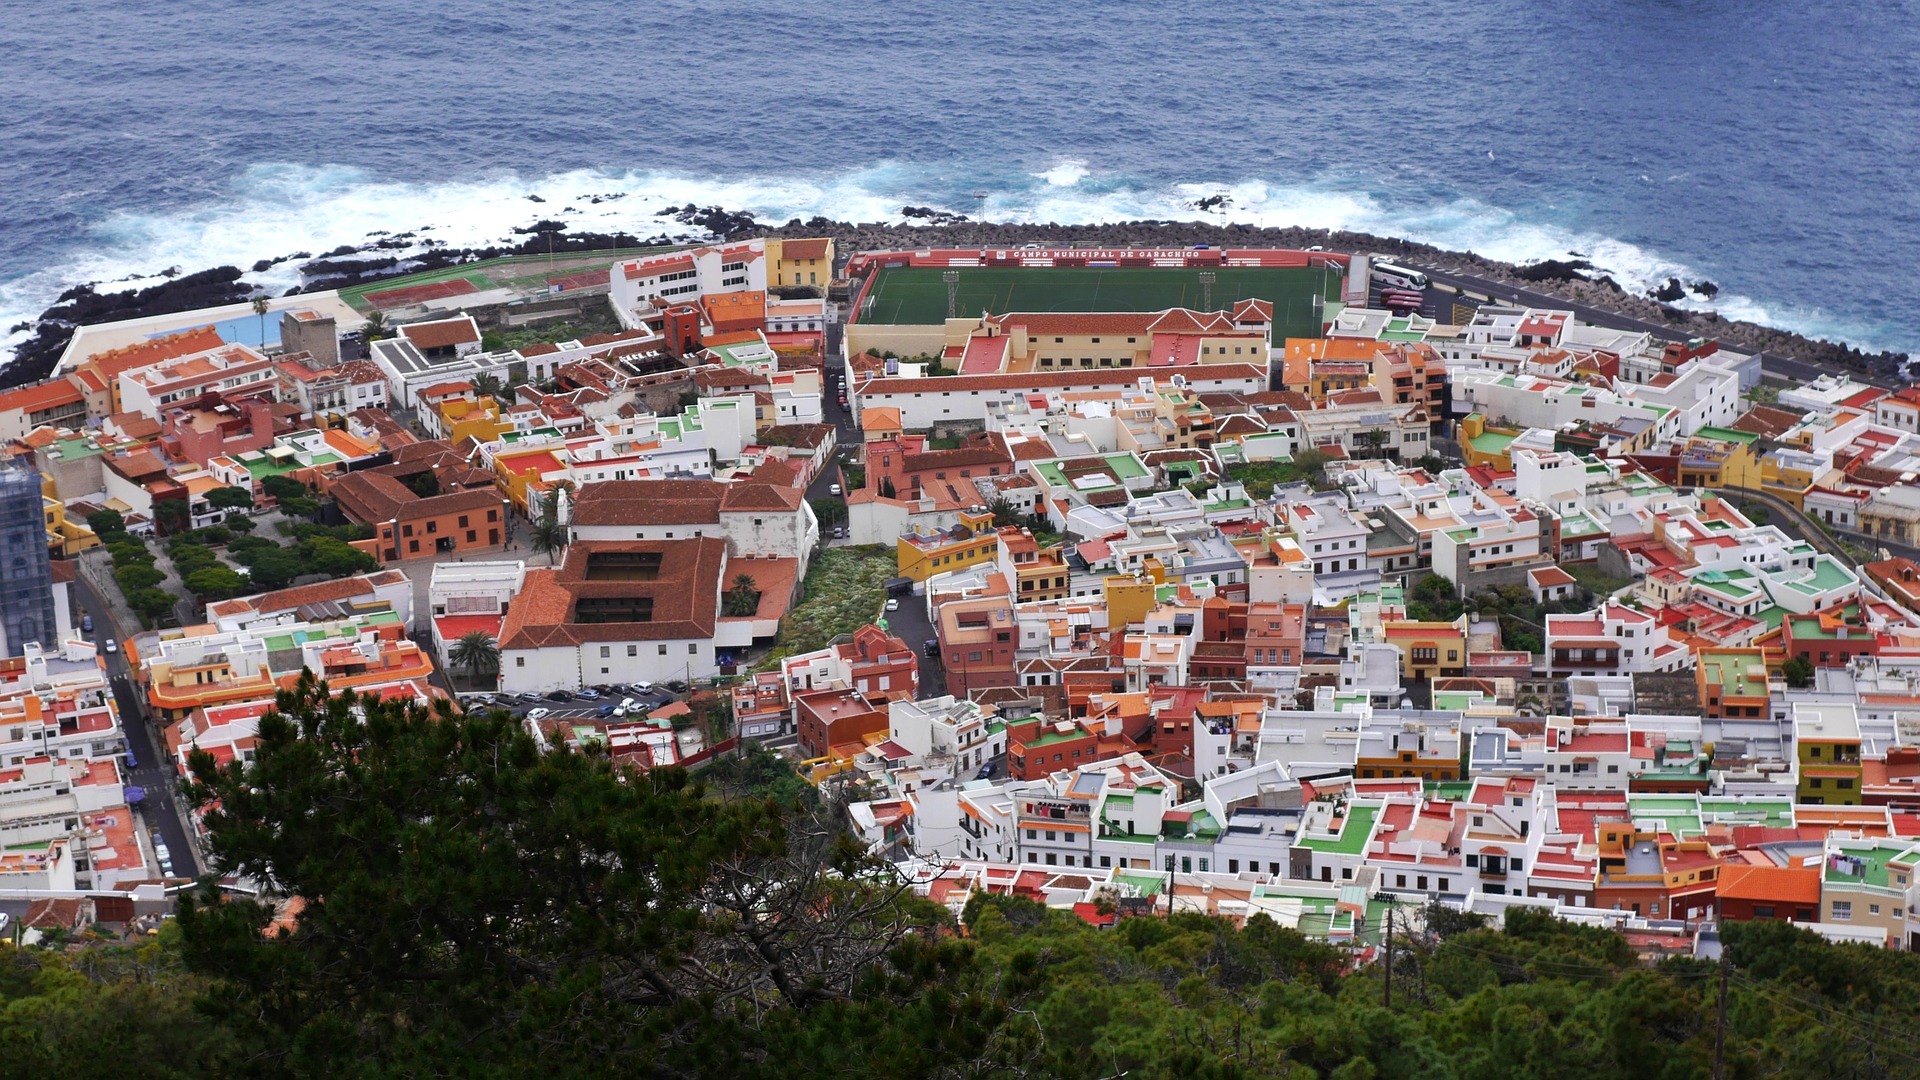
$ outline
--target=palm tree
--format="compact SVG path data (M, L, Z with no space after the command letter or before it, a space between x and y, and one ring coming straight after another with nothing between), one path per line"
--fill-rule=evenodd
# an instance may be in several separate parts
M483 397L495 397L503 391L503 385L500 379L489 373L479 373L474 376L472 380L476 393Z
M386 336L389 331L389 322L383 311L377 309L367 314L362 327L365 342L371 342Z
M723 598L723 614L730 617L741 617L752 616L758 610L760 595L756 581L750 574L742 573L735 578L731 587Z
M264 351L266 343L264 326L265 316L271 308L269 299L263 295L251 299L251 306L259 320L261 346Z
M449 651L449 662L455 666L463 669L473 681L480 681L484 676L497 675L500 665L500 650L494 639L483 631L476 630L467 633L458 639Z
M539 502L539 513L530 531L529 542L534 551L548 555L550 563L556 561L555 556L567 546L570 541L569 529L559 521L559 510L562 491L557 487L543 495Z

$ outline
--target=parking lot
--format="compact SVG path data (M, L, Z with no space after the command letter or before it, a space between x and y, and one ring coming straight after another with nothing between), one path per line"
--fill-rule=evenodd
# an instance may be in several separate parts
M645 691L622 684L589 688L596 696L582 696L583 691L572 691L566 700L556 700L555 695L493 695L492 706L504 709L517 718L537 709L545 710L543 716L561 717L597 717L603 709L617 709L630 699L637 710L654 710L684 697L661 685ZM469 698L469 707L484 704L476 698Z

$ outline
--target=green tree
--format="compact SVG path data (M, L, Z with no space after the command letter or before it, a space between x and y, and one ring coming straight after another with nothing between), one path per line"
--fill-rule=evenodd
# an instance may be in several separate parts
M162 572L149 563L130 562L115 568L113 575L123 594L129 596L135 591L159 585L166 578Z
M196 571L213 567L219 565L219 560L211 548L199 543L185 543L175 545L168 550L176 572L184 577Z
M547 555L550 562L555 562L570 542L570 531L559 519L561 492L557 488L543 495L539 502L539 512L529 533L529 544L535 552Z
M225 527L233 532L242 534L251 533L257 527L257 523L243 511L236 510L229 513L223 520Z
M378 568L378 560L371 555L337 538L321 535L302 540L296 548L296 555L305 572L324 574L335 578L370 572Z
M261 552L246 561L254 586L264 591L285 588L300 576L317 571L303 563L300 557L292 550L275 546Z
M1814 681L1814 666L1805 655L1797 655L1786 660L1782 666L1782 672L1791 688L1804 688L1812 686Z
M153 505L153 513L156 526L162 533L176 533L190 528L191 520L190 506L185 499L170 498L155 501Z
M498 673L500 668L500 650L494 638L483 631L475 630L462 635L449 650L448 659L452 665L465 671L470 679L476 682Z
M891 476L882 476L878 482L877 493L881 498L893 499L898 497L896 486Z
M734 578L731 586L723 596L723 614L730 617L743 617L752 616L758 610L761 594L756 582L750 574L742 573Z
M224 486L210 490L205 497L209 507L242 510L251 508L254 504L253 494L247 489L236 486Z
M288 475L275 475L264 478L261 482L263 492L277 501L282 501L289 498L306 498L309 494L306 485Z
M88 528L98 536L104 537L110 534L123 534L127 531L124 517L117 510L104 509L87 514L85 520Z
M835 823L759 800L717 800L679 769L625 774L602 753L542 752L514 718L334 693L306 676L260 721L255 761L220 765L204 751L191 754L189 799L208 819L212 865L305 900L296 933L263 935L272 911L252 898L186 897L178 915L189 963L220 984L199 1002L215 1021L240 1033L258 1075L690 1075L775 1077L812 1052L835 1075L926 1075L948 1055L969 1056L998 1017L950 1010L971 951L958 940L914 933L939 915L899 887L868 884L878 867L842 840ZM949 1007L926 1008L930 991Z
M376 309L369 312L362 323L362 333L365 341L371 342L391 336L392 330L388 319L383 311Z
M176 603L176 598L171 594L159 588L147 587L126 594L126 600L131 608L151 621L172 610Z
M1009 500L1004 497L997 497L988 504L987 508L993 517L992 524L997 528L1018 525L1023 515L1020 510Z
M817 497L809 500L809 504L821 525L830 528L848 520L848 509L843 499L827 497Z
M220 599L241 595L249 591L249 579L235 571L222 565L198 570L188 575L184 580L189 590L202 599Z
M264 349L266 342L265 320L266 316L271 309L271 301L265 296L256 296L249 302L259 321L260 346Z
M416 495L422 498L430 498L440 494L440 488L437 476L432 471L424 471L408 477L404 482L409 489Z

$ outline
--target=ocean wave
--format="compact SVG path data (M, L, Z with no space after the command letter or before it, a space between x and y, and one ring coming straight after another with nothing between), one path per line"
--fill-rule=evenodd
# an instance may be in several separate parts
M533 177L502 173L442 183L400 183L345 166L259 164L244 171L224 198L175 213L118 212L95 225L81 241L40 270L0 283L0 333L32 320L70 286L113 281L116 289L154 284L170 268L188 272L222 264L245 267L300 251L316 254L408 231L459 248L512 242L511 230L544 218L563 219L571 229L651 236L685 230L660 211L690 203L751 212L769 224L818 216L855 222L898 222L904 205L929 205L995 222L1089 225L1150 218L1332 229L1395 236L1515 264L1566 258L1575 251L1631 292L1642 293L1672 277L1691 282L1707 276L1684 262L1625 241L1542 222L1464 196L1420 203L1374 194L1347 182L1282 183L1254 178L1230 183L1160 183L1095 172L1079 159L1061 158L1041 171L964 176L891 160L839 173L705 177L653 170L578 170ZM1710 302L1689 297L1681 305L1874 349L1911 347L1892 343L1901 331L1851 320L1839 312L1753 297L1721 280L1722 292ZM298 266L288 261L243 279L277 294L300 283Z

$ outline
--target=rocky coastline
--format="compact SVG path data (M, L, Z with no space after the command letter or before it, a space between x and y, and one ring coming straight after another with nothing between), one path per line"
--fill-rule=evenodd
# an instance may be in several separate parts
M1865 352L1848 345L1675 307L1669 302L1687 295L1712 296L1712 283L1666 282L1654 297L1631 294L1578 259L1519 266L1394 238L1334 230L1260 227L1165 220L1083 225L990 223L922 207L904 207L902 223L856 223L817 218L771 226L748 213L690 205L661 211L663 230L651 237L571 231L564 220L544 220L512 231L517 242L481 248L454 248L413 233L381 235L364 244L344 246L315 257L305 252L261 260L252 267L258 273L280 263L299 261L303 284L286 294L321 291L503 255L564 253L754 236L830 236L845 250L938 247L1009 247L1027 243L1166 246L1323 247L1338 251L1365 251L1449 266L1464 272L1674 327L1682 332L1805 361L1831 370L1897 380L1905 354ZM33 332L0 371L0 388L45 379L77 326L243 302L255 295L236 266L173 275L164 283L140 290L102 291L103 284L75 286L27 328Z

